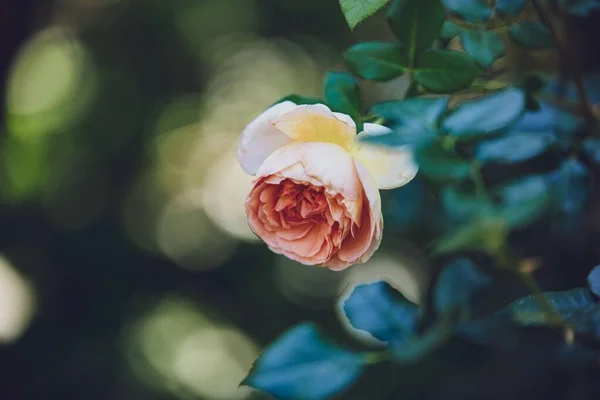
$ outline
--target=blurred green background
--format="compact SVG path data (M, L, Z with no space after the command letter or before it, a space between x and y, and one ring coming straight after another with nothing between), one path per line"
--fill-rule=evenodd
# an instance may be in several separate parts
M348 338L334 308L334 299L350 283L386 276L416 302L427 280L427 271L417 252L394 234L393 222L386 229L384 247L368 265L340 273L295 265L269 252L248 229L242 204L252 182L237 163L234 146L242 127L272 103L290 93L318 97L324 71L342 67L340 53L358 40L391 38L381 17L371 19L351 34L335 0L21 0L0 5L4 100L0 141L0 399L242 399L262 397L238 386L261 348L296 322L314 320L344 340ZM367 101L401 96L405 82L366 86ZM401 207L390 199L386 207Z

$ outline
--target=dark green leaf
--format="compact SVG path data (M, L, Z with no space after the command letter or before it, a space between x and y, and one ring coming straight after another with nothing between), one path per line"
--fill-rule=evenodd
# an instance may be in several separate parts
M470 57L461 52L445 50L436 50L422 53L418 55L414 72L414 79L425 88L433 92L452 92L463 89L469 86L477 75L480 73L479 69L471 59Z
M533 49L543 49L553 47L554 43L552 36L546 27L540 22L522 22L524 23L514 25L509 32L509 36L517 43L525 47Z
M600 265L598 265L591 271L587 278L589 288L595 295L600 297Z
M368 142L381 144L394 147L406 145L410 145L419 146L423 143L436 139L438 137L437 130L437 120L444 113L448 103L449 98L445 96L437 97L417 97L396 101L381 103L374 106L371 111L375 114L380 116L392 124L393 132L387 135L382 135L366 137L364 140Z
M354 45L345 52L344 58L349 69L352 73L364 79L379 81L386 81L400 76L407 71L409 64L408 56L405 51L400 45L392 43L376 42L367 42Z
M475 158L483 163L502 163L506 164L523 162L536 157L542 154L549 149L552 145L556 143L556 137L550 132L515 132L503 137L498 138L478 143L475 149Z
M575 214L581 212L589 199L591 193L593 181L593 175L586 165L574 158L569 158L563 162L559 168L551 174L551 181L553 186L554 198L557 208L566 214Z
M299 105L308 104L320 104L324 103L324 101L318 98L309 97L298 95L293 94L285 97L272 104L272 106L281 103L285 101L290 101L294 103Z
M437 281L434 291L433 304L437 313L444 313L453 310L462 310L462 315L466 317L470 314L470 302L475 294L486 287L491 285L492 281L490 277L482 272L467 258L460 258L454 260L445 266Z
M435 97L416 97L397 101L383 102L372 107L372 112L393 123L398 123L407 124L412 123L419 124L430 129L436 129L438 120L446 110L449 100L449 96L439 96Z
M548 178L543 175L531 175L526 177L518 179L504 186L499 189L500 195L502 199L502 206L501 213L511 227L521 227L526 225L545 213L548 209L551 199L551 190Z
M521 89L515 88L508 88L485 97L463 103L454 110L442 123L443 128L451 135L456 137L469 136L479 136L492 134L507 128L519 118L525 110L525 94Z
M350 28L353 29L361 22L383 7L390 0L340 0L341 9Z
M583 126L583 120L568 112L555 106L551 105L544 101L539 101L540 109L526 112L511 128L511 132L530 132L534 134L542 134L551 133L557 140L556 144L565 149L569 146L576 131L580 130Z
M361 103L360 91L358 81L352 76L345 73L335 72L331 72L327 74L324 85L325 97L327 104L335 111L347 114L353 117L357 117L360 113Z
M587 157L595 164L600 165L600 138L591 137L584 140L584 151Z
M493 11L491 7L487 4L487 0L443 0L444 6L450 11L460 16L464 19L471 22L485 22L491 18Z
M460 39L466 53L472 57L478 64L485 68L491 67L492 63L504 54L504 44L502 39L498 33L478 29L476 30L463 30L460 34Z
M527 0L496 0L496 10L502 14L510 16L514 16L520 13L524 9L527 4Z
M431 47L434 41L438 38L441 31L445 15L443 6L439 0L394 0L387 14L389 24L392 30L409 53L414 55L418 51Z
M435 202L431 195L431 192L422 176L418 175L410 182L401 188L381 191L382 203L382 212L387 225L388 234L403 233L408 233L423 226L423 222L428 219L433 217L434 213L431 211L437 208Z
M471 170L471 165L469 161L461 157L451 148L446 148L439 140L428 142L416 149L416 157L417 163L420 167L420 172L436 180L459 180L467 178L470 174Z
M415 334L420 314L418 306L408 300L399 292L383 280L370 283L357 285L341 303L344 313L353 328L366 332L375 338L392 346L399 346L412 339Z
M256 362L249 375L243 383L247 385L265 392L278 399L285 400L319 400L328 398L344 389L355 381L362 372L365 361L363 354L352 352L338 347L328 342L312 324L301 324L288 331L268 347Z
M579 332L583 332L596 333L600 327L600 307L594 301L589 290L585 288L580 288L567 291L557 292L546 292L536 297L536 295L530 295L516 301L510 305L502 312L510 314L515 321L521 325L526 326L550 325L554 322L546 309L541 306L540 301L547 302L562 318L568 322Z
M509 204L513 204L528 200L532 198L536 198L546 193L550 190L549 183L547 177L543 175L530 175L516 180L506 185L501 188L501 196L504 203Z
M468 219L477 215L482 215L490 212L493 206L487 197L479 196L476 193L463 191L454 186L446 186L442 192L442 203L446 212L455 219L460 220Z
M445 40L450 40L457 36L458 36L462 29L455 23L449 20L445 20L443 25L440 37L441 38Z

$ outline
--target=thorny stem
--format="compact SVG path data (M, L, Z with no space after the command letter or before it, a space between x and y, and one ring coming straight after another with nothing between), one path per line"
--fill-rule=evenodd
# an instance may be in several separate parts
M548 15L542 6L540 5L539 0L532 0L532 4L536 11L542 23L544 24L551 34L554 40L560 57L567 72L573 80L580 100L580 106L581 112L588 123L595 123L595 118L591 106L587 97L585 86L581 75L569 61L568 55L552 24Z

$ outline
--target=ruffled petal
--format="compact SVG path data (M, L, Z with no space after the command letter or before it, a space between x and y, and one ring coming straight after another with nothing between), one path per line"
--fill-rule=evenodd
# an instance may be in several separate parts
M362 194L362 187L354 165L354 161L351 154L336 144L315 142L289 144L275 151L272 155L268 157L258 170L256 175L263 176L275 175L318 186L324 186L327 192L331 195L341 194L346 202L353 201L360 201Z

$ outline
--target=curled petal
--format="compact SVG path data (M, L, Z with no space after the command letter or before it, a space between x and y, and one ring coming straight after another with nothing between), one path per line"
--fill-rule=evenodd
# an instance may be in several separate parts
M404 146L397 148L392 148L361 142L359 140L365 136L373 136L386 134L392 131L389 128L375 124L364 124L365 130L358 135L353 152L354 156L362 163L373 177L379 189L393 189L404 185L411 181L416 175L418 171L418 167L414 161L410 147Z
M345 240L339 252L327 262L328 269L338 271L342 270L353 264L359 263L363 263L370 259L374 252L378 249L381 242L383 230L383 220L381 208L381 201L379 191L369 171L357 160L355 160L355 167L363 188L364 200L361 215L361 225L359 230L357 230L355 236L349 237Z
M379 191L376 186L375 182L366 167L362 165L360 161L355 160L356 169L364 189L365 194L368 200L370 214L372 219L373 235L370 246L362 257L357 261L362 263L366 262L374 253L378 249L382 239L383 231L383 217L381 209L381 199Z
M296 104L290 101L285 101L273 106L261 114L244 129L238 141L237 150L238 158L244 170L250 174L255 174L259 167L270 154L277 149L292 141L289 137L274 127L271 122L275 118L296 108Z
M340 193L346 201L360 201L361 197L362 187L354 165L352 155L336 144L315 142L305 143L296 142L287 145L277 150L266 159L257 172L258 176L278 175L301 182L310 183L316 186L323 186L333 195Z

